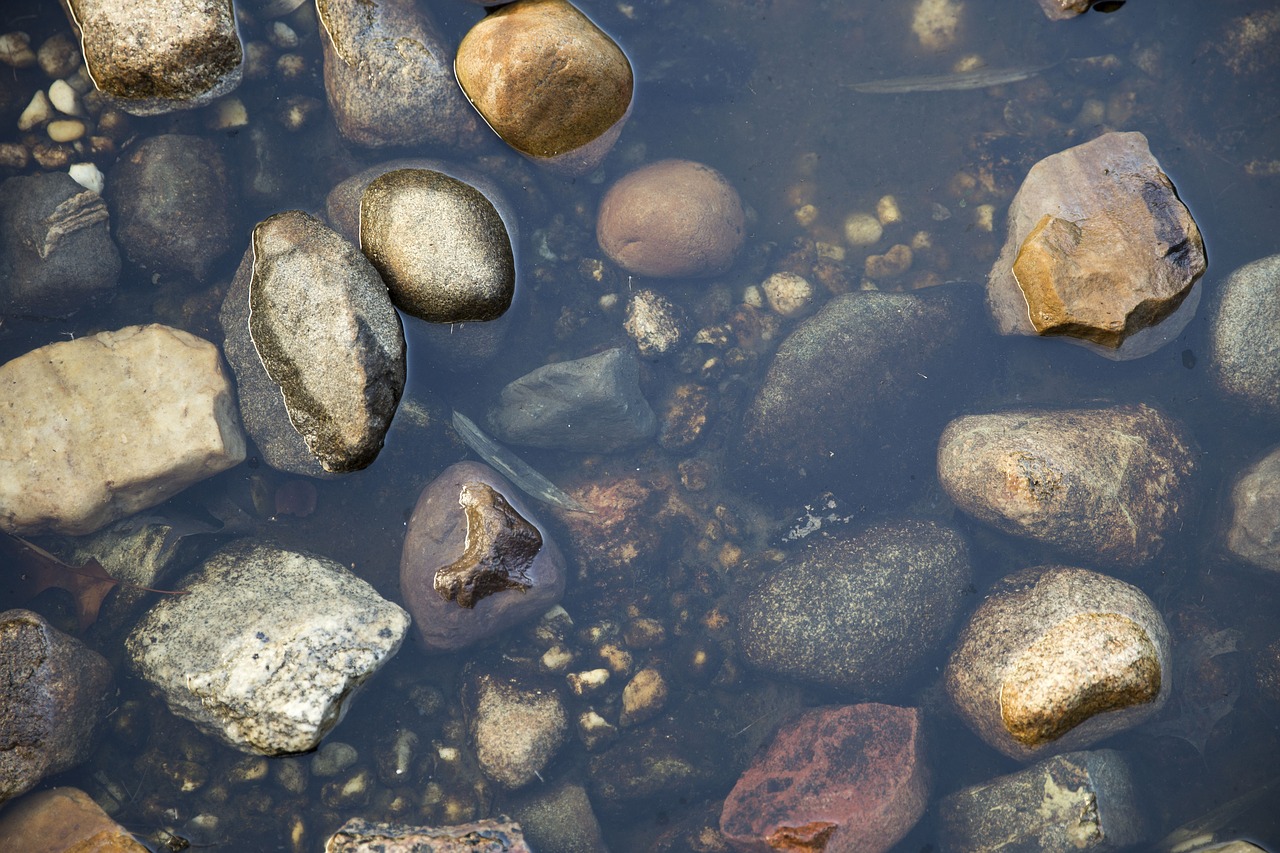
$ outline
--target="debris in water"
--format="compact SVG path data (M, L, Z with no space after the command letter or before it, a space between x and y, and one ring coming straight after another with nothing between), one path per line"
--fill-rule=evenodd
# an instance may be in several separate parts
M505 476L520 489L535 499L572 511L594 514L592 510L565 492L518 457L479 429L471 420L457 411L452 412L452 421L454 428L466 444L486 462Z
M1000 68L982 68L966 72L938 75L913 76L850 84L844 84L856 92L874 94L897 94L973 90L1026 80L1052 67L1055 63L1047 65Z

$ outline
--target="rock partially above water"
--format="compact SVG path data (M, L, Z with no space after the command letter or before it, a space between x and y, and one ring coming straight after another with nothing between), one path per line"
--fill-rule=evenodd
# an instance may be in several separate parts
M1211 367L1217 385L1223 394L1254 412L1272 416L1280 415L1280 253L1251 262L1233 271L1221 288L1210 324Z

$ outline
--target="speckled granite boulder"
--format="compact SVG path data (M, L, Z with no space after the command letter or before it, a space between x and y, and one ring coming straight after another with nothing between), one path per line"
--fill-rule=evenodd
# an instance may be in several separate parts
M1221 287L1210 322L1210 349L1211 367L1217 386L1226 397L1257 413L1272 416L1280 415L1280 253L1251 262L1233 271Z

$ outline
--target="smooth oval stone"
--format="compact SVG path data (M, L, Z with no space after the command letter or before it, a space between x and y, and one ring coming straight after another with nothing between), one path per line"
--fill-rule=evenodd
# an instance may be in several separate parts
M1280 448L1270 452L1239 475L1231 491L1232 514L1226 537L1227 548L1235 555L1258 567L1280 573Z
M1220 392L1253 412L1273 416L1280 414L1280 254L1273 254L1240 267L1233 271L1222 286L1210 324L1211 369Z

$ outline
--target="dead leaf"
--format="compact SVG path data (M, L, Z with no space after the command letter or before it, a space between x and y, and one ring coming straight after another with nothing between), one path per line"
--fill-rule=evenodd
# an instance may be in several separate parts
M9 565L15 583L14 588L19 596L28 600L53 587L65 590L73 596L76 606L79 627L82 633L97 620L100 608L106 596L119 582L108 574L98 561L92 558L79 567L69 565L38 546L19 537L4 534L0 536L0 554Z

